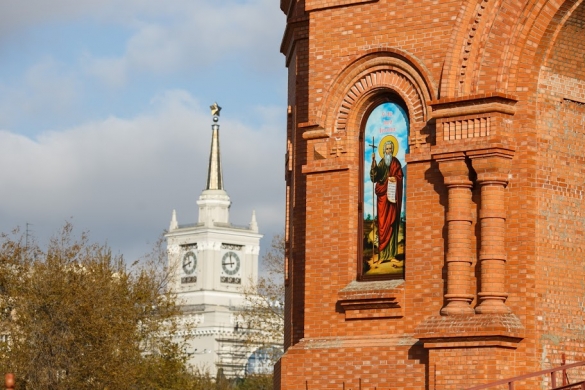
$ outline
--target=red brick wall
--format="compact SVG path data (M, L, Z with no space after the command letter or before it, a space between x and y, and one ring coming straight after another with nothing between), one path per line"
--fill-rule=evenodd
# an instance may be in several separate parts
M456 389L559 365L562 351L570 359L585 359L584 213L582 204L585 175L585 105L585 61L584 8L573 1L557 2L542 0L520 1L348 0L281 0L281 7L289 16L281 50L286 55L289 72L289 152L287 228L286 352L280 363L276 381L282 389L326 389L357 388L361 379L362 389ZM404 281L358 282L360 192L360 133L365 113L382 99L393 96L402 100L409 109L411 148L408 158L406 260ZM448 272L448 235L449 191L441 161L463 161L469 197L471 253L455 272ZM454 298L445 293L451 285L460 286L455 299L466 299L467 314L461 318L441 312ZM502 204L482 204L483 186L498 186ZM480 227L482 218L504 218L503 231ZM479 122L490 123L484 132L475 133L467 127ZM504 234L502 248L481 248L496 241L492 237ZM480 281L490 285L503 280L503 291L491 291ZM498 269L496 279L485 279L482 269ZM452 137L444 130L449 122L458 129ZM518 386L532 389L540 380Z
M562 353L566 353L568 360L585 360L585 298L584 294L585 250L585 209L583 203L585 192L585 43L585 4L580 4L559 32L554 45L549 52L549 58L541 70L538 91L538 169L535 184L539 189L538 216L537 222L538 232L537 246L538 264L536 276L540 298L537 302L536 317L537 331L540 335L539 359L544 366L559 360Z
M429 363L429 387L433 389L447 389L469 387L492 380L495 373L503 377L511 377L516 375L516 361L518 353L514 350L498 348L446 348L438 351ZM507 384L494 389L508 389ZM473 367L486 367L486 369L475 370Z
M421 348L410 348L406 346L400 346L386 340L371 339L372 343L394 344L383 346L366 345L360 346L326 345L312 346L308 349L296 349L285 355L281 361L283 367L282 382L287 384L282 388L296 389L358 389L361 381L361 389L375 389L384 390L401 388L416 389L425 388L426 357Z

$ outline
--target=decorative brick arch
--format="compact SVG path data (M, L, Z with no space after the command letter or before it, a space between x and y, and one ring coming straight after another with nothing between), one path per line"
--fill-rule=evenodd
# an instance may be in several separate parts
M391 90L400 95L408 106L412 121L417 122L424 122L426 117L426 109L424 100L416 86L407 76L393 69L379 69L365 75L355 82L347 91L336 113L334 128L335 132L342 131L346 131L351 112L363 96L371 95L374 92L387 90Z
M584 0L567 0L562 4L564 5L557 10L557 13L551 22L545 34L543 41L547 46L545 50L543 50L544 55L540 58L537 57L538 62L542 62L544 64L550 60L552 55L552 51L555 45L559 43L560 38L559 37L561 31L569 20L569 19L573 18L577 10L580 9L581 13L576 16L576 18L582 18L583 13L582 12Z
M429 118L427 103L435 98L435 91L434 84L429 77L430 72L425 69L421 62L406 53L394 51L375 51L355 60L341 72L339 76L332 83L332 88L328 93L321 111L318 115L326 133L330 135L336 133L341 134L357 131L367 102L375 100L382 95L391 93L401 97L409 111L411 127L424 127Z
M466 22L458 24L458 28L454 29L451 36L448 52L451 53L444 65L440 88L440 99L466 96L475 93L478 85L477 77L481 66L481 59L491 32L491 28L497 16L503 0L478 0L480 1L463 3L457 19Z
M538 0L532 2L528 2L516 17L514 29L507 41L505 47L506 51L501 57L501 64L498 68L499 72L497 83L499 89L514 90L519 90L519 86L527 83L521 78L526 77L524 73L518 72L519 63L525 63L521 67L530 71L534 76L531 82L536 83L540 68L547 60L561 30L576 9L582 4L584 0L566 0L562 1L546 0ZM493 40L499 38L494 36Z
M519 82L524 83L519 78L525 78L527 74L518 72L518 63L525 63L524 70L529 63L533 71L538 74L539 66L545 62L560 30L566 21L583 0L566 0L562 1L546 0L525 1L505 0L480 0L463 5L457 18L465 22L453 31L449 45L449 55L444 66L440 86L440 99L494 92L509 92L516 89Z

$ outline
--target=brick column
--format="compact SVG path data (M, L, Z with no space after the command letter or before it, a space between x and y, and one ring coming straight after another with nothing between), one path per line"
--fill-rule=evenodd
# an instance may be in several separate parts
M446 306L441 309L441 315L473 314L474 312L470 305L474 297L470 292L472 255L471 248L471 191L472 183L469 179L469 172L464 153L452 153L435 157L439 164L439 169L443 176L445 185L448 190L448 210L446 216L448 230L447 235L447 252L446 256L447 276L447 292L445 296Z
M468 153L472 161L472 165L477 174L477 181L481 188L480 224L481 228L481 242L479 259L481 266L481 280L480 291L478 294L479 304L474 311L479 314L496 314L509 313L510 309L504 304L508 295L505 288L506 274L505 226L506 222L505 201L505 188L508 183L508 178L513 152L506 150L492 150L487 152L485 151Z

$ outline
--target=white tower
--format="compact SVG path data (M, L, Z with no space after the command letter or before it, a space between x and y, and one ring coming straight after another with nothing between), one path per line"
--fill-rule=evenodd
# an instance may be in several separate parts
M190 355L190 365L207 370L214 376L218 368L222 368L225 375L231 377L243 375L246 361L251 352L241 342L237 331L243 327L239 315L244 299L243 288L248 284L257 282L258 270L259 241L262 236L258 230L254 211L248 227L234 226L229 221L230 198L224 189L221 165L218 121L221 108L215 103L211 108L213 117L211 147L209 162L207 184L197 202L200 211L197 224L179 225L175 211L173 211L168 234L166 235L170 266L173 271L173 286L177 292L185 320L196 322L195 335L187 351Z

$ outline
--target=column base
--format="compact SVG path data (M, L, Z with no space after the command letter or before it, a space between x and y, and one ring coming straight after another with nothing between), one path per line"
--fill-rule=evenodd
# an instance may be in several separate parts
M478 306L474 309L477 314L506 314L511 313L511 309L505 305L505 301L508 295L504 293L484 292L479 292L478 297L480 302Z
M470 305L474 297L473 295L465 294L446 294L445 298L448 302L446 306L441 309L440 313L445 316L454 315L472 315L476 313Z

